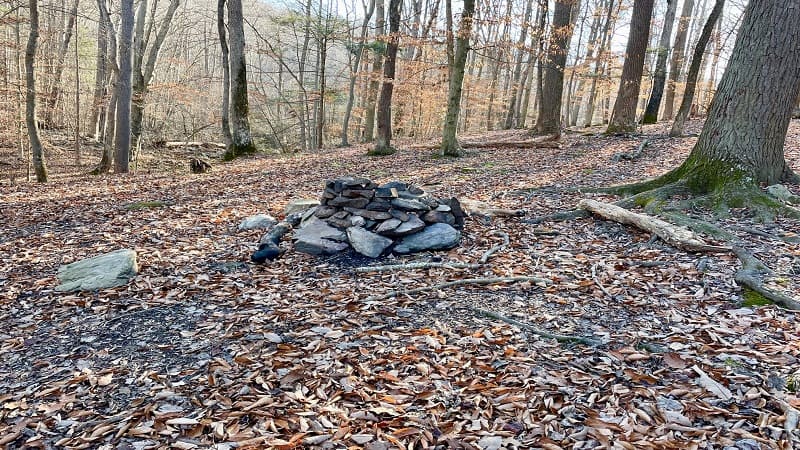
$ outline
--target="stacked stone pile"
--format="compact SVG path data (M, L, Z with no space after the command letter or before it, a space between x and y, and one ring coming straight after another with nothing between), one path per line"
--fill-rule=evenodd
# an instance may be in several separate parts
M464 220L464 214L457 199L442 200L435 198L419 188L404 182L393 181L380 186L365 178L345 177L327 181L319 205L308 212L294 236L296 250L317 255L327 255L336 253L351 247L360 254L374 258L390 251L401 254L430 250L450 249L459 243Z

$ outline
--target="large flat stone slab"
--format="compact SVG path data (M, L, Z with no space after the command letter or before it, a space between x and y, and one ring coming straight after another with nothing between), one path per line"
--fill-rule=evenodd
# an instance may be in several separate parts
M402 254L430 250L436 250L449 249L455 247L460 241L461 233L450 225L442 223L437 223L429 226L417 233L404 237L400 243L394 248L394 252Z
M62 283L55 289L60 292L89 291L117 287L127 284L138 273L137 256L135 251L128 249L124 249L82 260L58 268L58 278Z

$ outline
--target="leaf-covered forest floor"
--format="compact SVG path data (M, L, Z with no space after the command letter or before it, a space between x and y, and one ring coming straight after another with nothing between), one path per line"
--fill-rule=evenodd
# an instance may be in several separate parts
M248 262L261 232L236 230L242 218L264 211L280 218L283 206L293 198L318 196L326 178L357 174L381 182L397 179L413 182L439 197L466 197L509 208L525 208L528 218L571 208L584 196L613 201L609 196L542 190L530 195L529 187L607 185L655 176L683 161L695 138L664 138L665 125L656 125L631 138L568 134L561 149L480 149L460 159L437 159L428 151L402 149L391 157L369 158L364 146L279 157L261 156L216 166L208 175L189 175L184 155L168 154L143 163L139 174L122 177L63 176L46 185L2 181L0 217L0 444L12 448L205 448L528 449L648 448L789 449L800 443L796 414L788 406L800 407L800 324L794 314L773 306L745 307L733 277L739 261L730 254L693 254L674 249L633 228L595 218L548 224L549 235L517 218L468 218L461 247L445 252L371 261L346 255L319 259L289 250L275 262L260 266ZM800 292L800 247L768 236L800 234L800 221L779 218L771 223L754 223L738 209L720 223L780 275L777 281L787 292ZM91 293L55 293L57 266L120 248L136 249L141 272L128 286ZM511 243L480 269L441 268L373 273L355 272L360 265L435 259L473 263L500 240L493 231L507 232ZM552 283L461 286L376 301L367 298L392 291L467 278L521 276L543 277ZM602 342L598 347L560 344L475 312L475 308L492 311L550 332L591 337ZM794 120L787 143L787 156L795 170L800 169L800 123ZM634 150L644 138L652 141L639 161L612 161L615 153ZM66 151L50 167L66 169L73 157ZM481 139L515 139L514 133L493 133Z

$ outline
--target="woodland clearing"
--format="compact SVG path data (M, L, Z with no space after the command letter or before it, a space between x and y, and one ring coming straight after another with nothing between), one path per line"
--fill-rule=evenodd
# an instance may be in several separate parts
M75 170L69 152L48 154L54 183L11 183L4 174L0 191L0 443L11 448L403 448L627 448L672 448L791 449L800 443L797 409L800 405L800 326L794 313L772 305L748 306L733 278L740 261L731 253L688 253L665 244L636 229L594 217L532 226L519 217L469 217L460 246L447 252L375 260L345 254L321 259L290 251L272 263L256 266L248 261L261 233L235 229L243 218L260 212L279 216L289 199L318 196L325 179L346 175L412 182L439 197L468 197L500 207L526 210L528 218L573 208L583 197L614 202L614 196L532 187L608 186L656 176L684 161L696 138L668 138L666 124L657 124L632 137L566 133L559 148L482 148L457 159L438 158L401 140L396 155L368 158L365 146L281 156L258 156L215 165L210 174L189 175L185 155L146 156L134 176L57 175ZM770 223L753 223L742 208L721 219L699 210L688 214L718 223L779 275L770 281L786 292L800 292L800 245L776 237L800 237L800 220L779 218ZM120 248L137 249L141 273L127 286L94 293L55 293L57 266ZM508 234L510 243L477 268L438 267L377 272L355 270L368 265L424 261L474 263L501 241L496 232ZM372 301L390 291L475 277L542 277L547 283L460 285ZM556 342L495 317L499 315L550 333L592 338L597 346ZM794 120L786 139L786 160L800 170L800 121ZM525 131L463 136L465 140L520 141ZM649 141L638 160L614 158L618 153L635 151L645 139ZM698 132L702 123L691 122L687 131Z

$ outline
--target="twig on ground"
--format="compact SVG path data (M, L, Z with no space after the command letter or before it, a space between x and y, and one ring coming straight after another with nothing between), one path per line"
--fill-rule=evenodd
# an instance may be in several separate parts
M750 253L742 248L734 245L733 252L742 263L742 268L738 270L734 276L734 280L742 287L750 290L762 296L772 302L789 310L800 311L800 300L773 291L765 287L762 280L763 276L773 273L766 265Z
M491 256L495 253L507 247L510 243L510 239L508 234L502 231L497 230L493 232L493 235L503 237L503 243L494 246L485 252L478 262L481 264L486 264Z
M371 302L389 299L402 295L409 295L456 286L467 285L486 285L504 283L531 282L539 284L549 284L550 280L537 277L527 276L519 276L516 277L479 278L464 279L417 288L405 290L399 290L391 291L383 295L371 296L363 300L365 302Z
M468 309L480 315L505 322L511 324L536 335L555 340L562 343L576 343L591 346L596 346L600 344L593 339L585 337L568 335L555 334L544 331L529 324L502 315L495 312L473 307L468 307Z
M611 299L613 299L614 298L612 294L605 288L599 280L596 272L597 264L593 264L591 268L591 272L592 278L596 285L600 288L603 293Z
M475 264L455 262L410 262L412 263L386 265L370 266L356 267L353 271L359 273L382 272L388 272L402 270L409 270L435 268L458 269L477 269L483 266L480 264Z
M615 154L612 158L613 161L628 160L635 160L639 159L642 155L645 148L651 143L646 139L642 141L635 151L631 153L627 152L623 152Z

